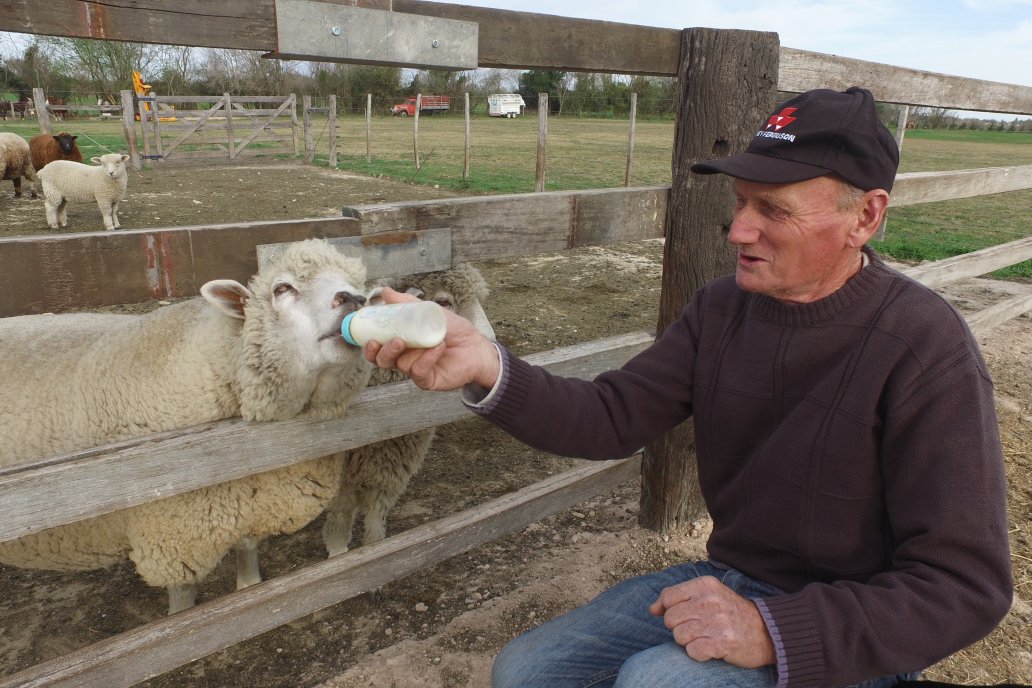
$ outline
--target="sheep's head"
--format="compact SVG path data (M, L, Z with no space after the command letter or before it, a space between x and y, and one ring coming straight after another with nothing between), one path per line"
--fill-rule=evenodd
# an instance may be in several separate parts
M323 240L307 240L293 245L266 265L251 279L248 288L229 280L211 281L202 288L202 295L224 313L243 320L241 339L241 360L237 372L242 415L246 418L271 419L289 418L303 411L326 405L346 405L364 384L369 368L360 350L346 344L339 333L342 318L365 304L364 289L365 269L360 260L346 257Z
M471 321L484 336L494 341L495 334L482 306L489 293L487 285L479 271L467 262L456 266L450 270L387 278L379 282L379 286L389 286L397 291L406 292L424 300L433 301ZM379 288L375 288L369 295L371 303L379 300Z
M76 142L77 136L71 134L67 132L61 132L58 134L53 136L62 154L66 156L71 155L76 146Z
M110 153L97 157L90 158L92 162L102 167L110 178L115 179L127 176L126 175L125 161L129 160L129 156L125 154Z
M381 303L380 293L385 285L397 291L413 295L423 300L431 301L471 321L484 336L495 342L495 333L481 304L489 294L484 278L471 264L460 264L450 270L386 278L379 280L369 294L369 304ZM399 381L406 378L404 374L396 370L375 368L372 373L373 383L380 384Z

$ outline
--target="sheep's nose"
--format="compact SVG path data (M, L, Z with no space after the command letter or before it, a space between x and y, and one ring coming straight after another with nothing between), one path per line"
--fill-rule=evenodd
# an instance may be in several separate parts
M339 291L335 296L334 303L336 307L342 306L346 304L350 304L357 308L363 306L366 301L366 296L345 291Z

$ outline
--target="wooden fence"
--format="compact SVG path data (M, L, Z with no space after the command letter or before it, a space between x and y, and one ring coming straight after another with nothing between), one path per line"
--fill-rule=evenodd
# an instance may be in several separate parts
M300 155L295 94L276 96L242 96L225 93L219 96L137 96L135 113L139 118L143 147L141 158L158 161L219 158L233 160L246 156L286 154ZM129 91L122 91L122 107L132 112L133 104ZM136 166L134 133L127 130L127 141ZM190 105L189 109L177 109L177 105Z
M780 47L774 34L691 28L682 32L411 0L393 0L393 10L479 22L479 65L679 75L681 104L695 116L679 118L672 187L543 193L358 207L335 219L0 239L0 288L5 316L195 293L200 284L214 276L246 279L256 268L255 246L316 236L357 237L364 241L399 247L427 232L446 232L450 263L514 257L575 247L658 237L667 239L659 322L681 306L695 283L723 270L720 227L728 221L731 204L725 179L688 180L689 164L712 154L715 140L732 150L745 146L755 122L768 113L778 90L845 89L860 75L879 100L912 105L1032 114L1032 88L957 78ZM0 686L127 686L511 532L639 474L638 458L581 467L497 500L144 626L0 679ZM400 383L366 390L344 420L250 423L234 419L55 457L0 471L0 541L151 500L455 420L466 414L459 404ZM0 29L276 51L274 0L230 2L216 12L200 1L147 0L131 7L108 7L102 28L36 2L22 6L18 18L0 13ZM898 175L892 203L895 207L1032 187L1032 166ZM642 522L664 531L685 522L689 488L683 442L671 442L673 448L650 448L642 464ZM588 377L617 365L650 344L654 334L641 332L537 354L529 358L562 374ZM1032 258L1032 238L909 272L933 286ZM975 330L1032 307L1032 298L1022 297L971 318ZM134 475L111 479L111 467L133 461ZM208 466L203 476L186 469L202 451ZM507 38L523 26L528 40L515 42ZM359 5L387 8L381 0L359 0ZM749 84L729 93L725 83ZM249 456L246 468L236 458Z

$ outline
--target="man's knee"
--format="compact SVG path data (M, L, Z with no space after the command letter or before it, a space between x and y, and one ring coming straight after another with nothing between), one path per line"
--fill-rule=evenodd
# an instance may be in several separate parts
M522 635L506 644L496 657L493 664L491 677L492 683L492 688L513 688L527 684L522 672L526 667L526 659L518 644Z

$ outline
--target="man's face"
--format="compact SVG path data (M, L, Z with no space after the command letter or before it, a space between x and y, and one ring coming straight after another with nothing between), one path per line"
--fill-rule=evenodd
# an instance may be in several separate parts
M736 205L728 241L738 247L736 282L742 290L764 294L790 303L805 303L825 297L840 288L860 267L858 247L850 246L850 231L858 225L860 209L841 210L842 185L837 179L825 176L797 183L774 185L734 179Z

